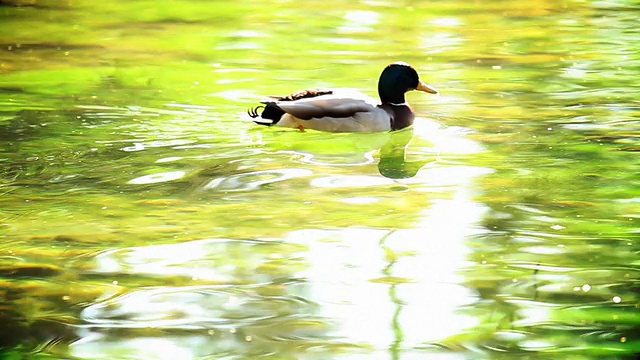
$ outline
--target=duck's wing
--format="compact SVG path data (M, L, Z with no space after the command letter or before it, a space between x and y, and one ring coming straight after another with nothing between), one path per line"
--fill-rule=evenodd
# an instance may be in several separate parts
M305 120L325 118L327 117L334 118L345 118L343 119L353 118L358 113L376 111L376 106L365 99L360 99L344 97L337 95L331 94L329 95L324 95L292 101L276 101L275 104L285 112L299 119Z
M333 95L327 95L292 102L282 101L274 104L285 113L278 124L279 126L305 128L333 132L374 132L391 130L391 115L381 107L374 105L369 101L351 98L345 98Z

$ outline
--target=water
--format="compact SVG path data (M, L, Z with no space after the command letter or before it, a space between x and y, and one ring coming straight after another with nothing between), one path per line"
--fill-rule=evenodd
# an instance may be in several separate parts
M637 3L621 1L392 3L372 1L277 2L119 1L110 2L14 0L0 2L0 351L3 358L146 359L284 359L633 359L640 353L639 262L640 205L639 106ZM374 95L380 69L398 59L414 64L424 80L443 92L439 97L413 92L408 97L419 117L413 129L381 134L331 134L267 128L251 123L245 111L266 95L285 94L308 87L352 87Z

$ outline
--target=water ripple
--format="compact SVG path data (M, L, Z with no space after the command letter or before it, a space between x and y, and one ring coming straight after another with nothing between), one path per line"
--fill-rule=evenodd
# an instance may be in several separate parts
M132 179L127 183L131 184L140 185L156 183L172 181L177 180L183 177L186 173L183 171L172 171L168 172L164 172L146 175Z
M255 190L264 185L289 180L295 178L309 176L314 172L307 169L291 168L293 169L278 169L258 171L251 172L213 179L202 188L205 190L230 191L242 191Z
M329 176L316 178L311 181L312 186L323 188L333 188L356 187L363 187L387 185L394 184L393 180L387 178L375 176L359 175L335 175L333 176Z
M215 281L221 283L259 283L271 281L276 274L269 274L258 272L258 267L265 266L265 259L260 250L267 251L271 259L283 256L282 252L291 251L293 247L274 242L270 242L227 239L205 239L173 244L153 245L118 249L107 251L96 255L89 259L84 267L85 273L90 274L114 275L121 274L133 274L151 277L169 277L173 276L184 277L194 280L202 280ZM238 253L242 253L244 260L242 269L228 263L227 258L233 256Z
M82 310L79 318L94 327L145 328L166 328L195 329L230 326L234 327L266 319L302 311L301 307L314 306L310 302L294 297L281 296L273 298L258 295L252 290L238 287L206 285L202 286L161 287L136 290L114 298L92 304Z

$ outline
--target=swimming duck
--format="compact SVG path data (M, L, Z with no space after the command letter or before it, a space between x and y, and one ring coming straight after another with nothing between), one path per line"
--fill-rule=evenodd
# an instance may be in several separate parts
M263 105L250 109L249 114L257 124L297 128L301 130L310 129L333 132L375 132L401 129L410 126L414 119L414 114L405 99L405 93L412 90L416 90L434 94L439 93L436 89L421 81L416 70L408 64L403 62L396 62L387 66L381 73L378 84L380 103L365 95L353 91L339 90L326 90L314 89L300 91L287 96L275 97L262 102Z

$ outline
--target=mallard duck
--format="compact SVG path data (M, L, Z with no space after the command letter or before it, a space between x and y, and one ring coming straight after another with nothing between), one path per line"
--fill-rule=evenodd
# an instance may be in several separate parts
M370 97L353 91L337 90L324 90L316 89L300 91L287 96L275 97L262 102L263 105L250 109L248 113L256 123L264 125L297 128L301 130L310 129L333 132L375 132L401 129L410 126L414 119L414 114L405 99L405 93L411 90L416 90L434 94L439 93L436 89L421 81L416 70L405 62L396 62L387 66L381 73L378 84L379 103Z

